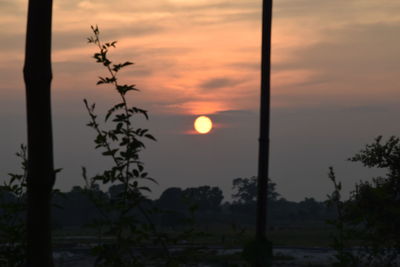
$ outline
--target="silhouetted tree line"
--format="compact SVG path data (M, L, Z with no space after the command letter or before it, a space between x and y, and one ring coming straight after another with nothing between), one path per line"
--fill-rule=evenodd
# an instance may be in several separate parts
M192 211L198 225L229 224L234 223L244 225L254 225L255 219L254 215L256 208L256 198L257 190L255 177L249 178L237 178L233 180L232 202L223 202L224 197L221 189L217 187L207 186L192 187L184 189L177 187L166 188L157 200L147 199L146 205L152 206L162 211L154 215L157 225L174 228L179 227ZM90 194L96 194L103 199L115 200L124 189L122 184L112 185L105 193L97 187L89 189L78 186L74 186L69 192L54 192L52 212L54 228L84 228L102 215L90 198ZM333 209L326 206L324 202L320 202L311 197L299 202L288 201L276 192L276 184L269 181L268 207L271 226L284 226L318 222L324 223L326 219L332 218L334 214ZM7 201L12 201L17 199L11 194L6 192Z

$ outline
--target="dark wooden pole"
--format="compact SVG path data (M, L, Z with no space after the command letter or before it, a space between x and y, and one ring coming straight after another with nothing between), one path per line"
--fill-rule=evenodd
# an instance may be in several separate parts
M256 239L261 240L266 240L267 209L268 176L269 170L269 143L270 121L270 75L271 65L270 61L271 49L271 35L272 13L272 0L263 0L262 31L262 48L261 71L261 91L260 114L260 127L259 150L258 175L257 219L256 228Z
M26 267L53 267L51 239L51 193L55 178L53 163L52 129L51 120L51 101L50 92L52 76L51 63L51 33L52 11L52 0L29 0L24 71L23 69L26 90L28 145L28 162L27 193L28 197L27 220L27 250Z

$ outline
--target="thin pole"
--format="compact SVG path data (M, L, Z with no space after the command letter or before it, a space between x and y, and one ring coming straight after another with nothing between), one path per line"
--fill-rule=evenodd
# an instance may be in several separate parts
M27 212L27 244L26 267L53 267L51 236L51 193L55 178L53 160L52 128L51 117L51 98L50 93L52 76L51 63L51 33L52 11L52 0L29 0L25 56L25 62L23 71L26 88L27 120L28 149L27 184L28 207Z
M256 240L266 240L267 209L268 176L269 170L269 143L270 121L270 72L271 39L272 9L272 0L263 0L262 31L262 48L261 71L261 90L260 113L260 127L258 172L257 213L256 236Z

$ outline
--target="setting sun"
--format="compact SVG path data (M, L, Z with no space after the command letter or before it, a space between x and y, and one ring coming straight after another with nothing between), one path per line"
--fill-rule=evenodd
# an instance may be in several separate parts
M201 116L197 118L194 123L194 127L197 132L201 134L205 134L209 132L212 128L212 123L211 119L205 116Z

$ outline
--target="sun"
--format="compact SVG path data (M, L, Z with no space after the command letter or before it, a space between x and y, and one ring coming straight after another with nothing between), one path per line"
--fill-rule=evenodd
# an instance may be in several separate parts
M211 119L205 116L201 116L197 118L194 123L194 127L197 132L201 134L205 134L209 133L212 128L212 123Z

